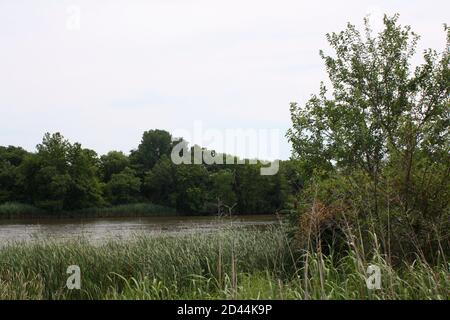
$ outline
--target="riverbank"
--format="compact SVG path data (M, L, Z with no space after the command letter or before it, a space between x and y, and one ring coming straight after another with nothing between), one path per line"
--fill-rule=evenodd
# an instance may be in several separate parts
M6 203L0 205L0 219L41 219L64 218L98 218L121 217L137 217L160 216L174 216L179 215L175 209L151 203L138 203L105 207L93 208L89 208L81 210L53 212L49 212L27 204L17 203Z
M234 228L210 234L199 234L153 237L138 236L128 241L113 241L97 246L82 240L59 243L48 241L12 244L0 248L0 299L449 299L450 285L448 265L432 267L420 261L393 268L378 255L366 261L351 252L340 260L327 256L311 253L298 254L290 244L282 227L274 227L266 230L253 230ZM381 272L381 289L369 290L366 283L366 269L369 264L377 265ZM66 287L67 269L71 265L78 265L81 271L81 290L70 290Z
M151 217L157 217L196 216L201 216L208 217L217 215L210 213L186 214L178 212L173 208L146 202L142 203L137 203L103 207L89 208L80 210L51 212L44 210L28 204L18 203L8 203L0 204L0 219L54 219L77 218L104 218ZM239 214L239 216L268 215L268 213L254 213L250 214Z

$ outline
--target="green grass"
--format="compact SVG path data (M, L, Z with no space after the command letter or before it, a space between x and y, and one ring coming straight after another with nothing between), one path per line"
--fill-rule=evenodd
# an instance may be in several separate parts
M145 216L176 215L177 213L175 209L163 206L150 203L136 203L132 204L117 205L109 207L97 208L92 208L80 210L67 214L71 215L78 216L82 215L96 217L116 217Z
M68 211L51 213L28 204L16 203L6 203L0 205L0 219L36 218L54 218L77 217L129 217L162 216L166 216L170 215L174 216L177 214L175 209L150 203L138 203L97 208L91 208L73 211Z
M213 234L201 234L153 237L137 236L132 240L121 242L112 241L107 243L95 245L83 240L62 243L45 241L23 244L9 244L0 248L0 299L449 299L450 286L449 267L448 263L436 266L430 266L419 260L393 268L378 254L366 261L353 252L340 259L313 253L297 255L292 251L284 232L279 228L264 230L238 229L223 230ZM377 264L382 270L382 290L368 290L365 281L367 264ZM68 290L65 285L68 276L66 272L67 266L76 264L81 267L81 290Z
M0 205L0 219L10 219L26 217L37 217L41 215L45 214L45 212L31 205L20 203L8 202Z

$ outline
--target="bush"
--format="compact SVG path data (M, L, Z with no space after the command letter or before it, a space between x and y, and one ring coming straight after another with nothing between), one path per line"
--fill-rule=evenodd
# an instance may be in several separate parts
M9 219L27 217L32 217L42 215L44 211L33 206L28 204L16 203L9 202L0 205L0 219Z
M81 210L71 213L71 214L76 216L81 215L103 217L108 217L141 216L176 215L177 213L175 209L168 207L154 204L150 203L135 203L133 204L127 204L108 207L96 208L85 209Z
M357 239L367 255L371 255L374 250L378 251L392 261L399 261L403 259L414 260L418 255L427 260L435 262L440 259L450 256L450 211L448 206L433 214L411 209L406 210L396 183L396 176L387 174L379 177L379 193L377 198L374 197L373 185L364 172L356 170L350 174L341 174L336 172L327 177L310 181L300 196L300 202L295 221L298 227L296 235L296 243L300 248L317 250L320 242L320 250L327 250L330 245L337 252L345 249Z
M91 208L73 211L59 211L61 212L46 211L27 204L17 203L7 203L0 205L0 219L29 218L56 218L79 217L125 217L158 216L176 215L177 213L175 209L150 203L139 203L113 206L109 207Z
M98 244L91 244L82 239L63 243L43 241L25 244L10 244L0 248L0 299L226 299L444 299L449 299L450 286L448 264L445 262L432 267L419 258L411 263L403 263L394 269L390 263L376 252L367 260L354 249L341 259L333 259L333 251L327 257L319 253L307 252L299 256L292 251L282 229L273 228L263 231L254 230L230 229L214 233L156 237L140 236L128 241L114 241ZM68 276L66 272L68 265L79 265L82 272L82 290L68 290L65 285ZM371 263L381 268L381 290L368 290L366 283L366 269Z
M357 238L369 251L378 250L377 245L381 245L381 253L392 259L414 259L419 256L428 261L443 259L449 255L450 201L450 112L450 28L444 27L448 40L442 53L431 49L423 51L423 62L413 68L411 62L416 50L418 37L409 26L400 26L398 14L391 17L384 16L384 30L374 35L367 18L362 32L350 23L343 32L327 34L327 39L334 52L330 55L321 51L327 70L331 87L321 84L319 93L315 95L302 107L293 102L291 106L291 117L293 124L287 135L293 144L294 158L300 158L314 173L308 187L303 192L299 212L300 216L299 243L304 246L304 234L309 248L312 233L315 246L321 250L326 233L345 234L344 241L352 245Z

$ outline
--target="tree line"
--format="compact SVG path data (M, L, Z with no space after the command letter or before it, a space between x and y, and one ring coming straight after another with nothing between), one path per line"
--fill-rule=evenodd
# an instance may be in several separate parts
M300 178L294 172L295 162L287 161L282 162L280 172L273 176L260 176L260 164L222 164L208 165L186 164L176 165L172 163L170 156L173 146L180 141L173 138L169 132L162 130L150 130L145 132L139 145L127 155L120 151L112 151L100 156L93 150L83 148L80 143L71 143L59 133L46 133L34 152L29 152L17 146L0 147L0 203L19 203L28 204L49 212L61 212L136 203L149 202L174 208L180 213L191 214L246 214L273 213L286 208L289 197L295 193L301 184ZM195 146L190 148L195 154L194 149L201 147Z

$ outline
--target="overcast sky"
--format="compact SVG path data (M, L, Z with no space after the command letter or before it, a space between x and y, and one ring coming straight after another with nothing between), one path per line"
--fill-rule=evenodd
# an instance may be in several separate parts
M31 151L46 132L61 132L72 141L77 141L101 154L111 150L129 151L137 146L144 130L158 128L170 131L192 129L195 121L201 121L205 129L280 129L281 158L289 158L290 146L283 136L290 125L289 104L292 100L303 104L312 93L317 92L320 81L326 79L323 64L318 54L319 48L328 49L324 33L342 30L348 21L359 25L366 14L370 14L377 28L384 13L401 13L401 24L408 24L422 36L419 48L433 47L441 51L446 43L442 23L449 22L450 0L418 1L371 1L353 0L347 1L181 0L104 0L69 1L55 0L0 0L0 145L20 145ZM76 16L78 8L80 12L78 30Z

